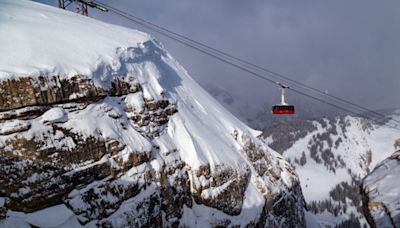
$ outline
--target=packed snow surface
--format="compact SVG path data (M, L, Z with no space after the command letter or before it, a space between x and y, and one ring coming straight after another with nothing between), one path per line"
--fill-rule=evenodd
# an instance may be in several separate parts
M112 63L118 52L117 47L124 49L137 46L150 38L147 34L121 27L99 22L90 18L84 18L78 14L66 11L57 10L53 7L27 1L0 0L0 80L12 76L16 77L20 76L57 75L66 77L76 75L90 75L100 63Z
M68 119L66 111L62 108L56 107L58 108L53 108L44 113L41 117L43 122L46 123L53 123L62 122L66 122Z
M25 213L10 211L8 211L6 220L0 220L0 228L14 227L23 228L27 227L28 228L33 226L47 228L52 228L56 227L59 228L78 227L82 227L78 221L75 215L72 211L65 206L66 205L61 204L31 213Z

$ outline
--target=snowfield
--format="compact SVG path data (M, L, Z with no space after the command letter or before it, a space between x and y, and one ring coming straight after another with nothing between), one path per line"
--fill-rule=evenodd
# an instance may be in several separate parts
M0 13L0 44L0 76L0 80L12 77L32 76L58 75L65 77L76 75L91 75L101 65L111 65L117 58L118 52L135 47L151 38L147 34L122 27L101 23L96 20L89 18L82 19L83 16L69 12L57 10L53 7L33 2L1 0ZM115 34L118 34L118 39L115 39Z

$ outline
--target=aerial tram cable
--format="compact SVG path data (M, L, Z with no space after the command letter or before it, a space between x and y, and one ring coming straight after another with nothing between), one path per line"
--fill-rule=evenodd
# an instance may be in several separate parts
M302 83L294 80L281 74L275 72L259 66L245 60L236 57L200 42L194 40L190 38L167 29L135 16L131 14L122 11L110 6L104 5L114 10L131 17L135 20L135 22L147 27L144 23L161 30L188 41L196 44L204 48L208 49L217 53L233 59L237 61L241 64L245 64L264 72L269 74L277 78L286 80L296 84L303 88L308 89L314 92L327 97L334 99L347 105L354 106L351 108L355 107L366 112L365 115L371 116L371 118L375 118L381 120L385 118L389 118L398 123L400 122L384 115L380 113L366 108L336 96L329 94L325 92ZM372 114L377 115L373 117ZM162 31L158 31L159 33Z
M210 50L206 50L201 46L194 44L188 40L183 40L179 37L175 37L167 32L159 26L153 26L148 22L144 20L125 12L110 6L103 3L100 3L110 11L118 15L138 24L167 37L180 43L221 61L244 71L258 78L266 81L272 83L276 84L277 82L261 74L254 71L254 69L250 69L239 62L230 60L225 57L212 52ZM321 98L316 97L301 91L294 88L290 88L290 90L296 92L296 93L310 98L320 102L331 106L354 115L362 117L378 124L386 125L387 126L398 129L394 126L388 125L385 121L373 119L369 116L362 114L341 106L332 103ZM383 116L385 115L379 114ZM399 121L393 120L397 122Z
M299 86L312 91L319 94L330 98L346 104L357 108L364 111L371 115L372 114L377 115L372 118L388 118L384 114L377 112L361 106L355 103L351 102L339 97L327 93L323 91L300 82L292 79L284 75L260 66L240 58L234 56L228 53L224 52L198 41L192 39L188 37L177 33L173 31L150 22L128 13L124 12L109 5L103 4L105 6L121 13L129 16L136 20L149 25L158 29L166 32L178 37L186 40L202 47L213 51L217 53L233 59L237 61L242 64L248 65L258 70L262 71L271 75L280 80L285 80L295 84Z
M263 80L267 81L271 83L276 83L274 80L267 78L262 75L247 68L239 65L222 57L205 50L195 45L166 33L165 31L158 29L153 26L148 25L143 19L137 20L136 21L136 17L130 14L106 5L107 4L103 4L104 6L109 8L110 11L125 18L145 27L160 34L165 36L178 42L192 48L217 59L225 63L240 69L253 75ZM389 125L387 126L393 127L380 120L375 120L368 116L353 111L347 108L340 106L319 98L313 96L295 89L291 87L291 90L299 94L313 99L336 108L347 112L370 120L379 124Z

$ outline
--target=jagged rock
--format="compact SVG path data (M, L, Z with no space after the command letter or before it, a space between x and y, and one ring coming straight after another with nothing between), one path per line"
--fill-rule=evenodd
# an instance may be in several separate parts
M0 220L5 219L6 217L7 212L6 203L6 199L1 197L0 197Z
M0 125L0 135L8 135L29 130L31 126L32 125L28 122L17 120L13 121L11 121L1 124Z
M400 150L400 138L398 139L394 142L394 145L395 149L399 148Z
M107 151L112 155L116 155L119 152L126 148L126 145L120 144L120 142L114 139L111 139L106 142Z
M32 106L34 107L29 107L18 109L1 112L0 113L0 123L9 120L16 120L14 119L25 120L35 118L41 115L49 109L51 108L47 106Z
M371 227L400 227L400 183L398 180L398 175L400 175L400 151L397 151L388 158L377 165L362 181L361 189L363 204L363 210L368 222Z
M107 90L99 86L96 86L91 78L83 75L77 75L68 79L63 79L58 76L48 77L43 76L35 78L29 77L21 77L17 79L10 79L0 82L0 111L5 111L30 106L48 105L53 104L70 102L74 101L87 102L96 101L108 95L117 96L125 95L129 93L133 93L141 90L140 84L122 81L117 77L113 80L111 89Z
M192 177L192 193L196 202L202 204L219 209L230 215L238 215L241 211L243 202L245 189L249 179L250 172L248 168L242 171L223 166L215 166L211 172L210 166L201 166Z

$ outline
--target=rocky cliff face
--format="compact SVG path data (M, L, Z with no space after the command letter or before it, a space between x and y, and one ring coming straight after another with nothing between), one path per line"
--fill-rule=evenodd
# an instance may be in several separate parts
M85 23L92 23L89 28L97 27L96 34L105 32L99 39L118 33L126 43L134 36L135 42L124 48L124 42L109 38L100 43L110 46L101 53L88 42L84 54L88 52L97 60L103 58L96 55L105 55L107 60L98 62L89 68L89 74L72 64L64 63L65 59L88 59L88 56L75 56L70 39L62 40L65 46L50 59L30 58L29 68L23 64L15 69L29 70L31 66L45 67L32 75L10 70L3 61L0 65L0 226L21 225L45 226L50 224L52 216L51 210L57 211L57 216L64 215L51 225L68 223L78 225L112 227L142 226L162 227L182 227L186 226L209 227L232 226L305 227L303 198L298 178L292 167L278 154L269 148L256 132L244 125L224 109L207 94L189 77L184 69L155 41L134 31L127 31L89 19L27 1L16 2L6 0L0 3L0 10L11 12L12 17L0 18L7 23L14 23L13 28L21 29L27 16L32 23L40 21L36 26L48 23L44 18L50 17L57 21L62 21L59 26L71 24L63 29L65 34ZM40 42L25 40L13 45L25 45L32 53L41 52L40 57L49 54ZM37 31L37 37L48 36L41 31ZM54 39L63 39L64 35L54 34ZM91 33L80 28L83 37ZM61 64L51 65L56 60Z
M185 225L180 219L184 216L184 210L192 208L194 204L215 208L230 216L240 216L252 176L257 175L257 190L264 195L265 201L261 211L248 224L256 226L263 224L284 224L292 226L304 226L301 189L292 168L282 160L273 158L270 152L244 134L239 137L238 132L232 132L231 136L234 140L246 142L241 152L249 161L239 170L222 163L213 166L203 165L196 169L191 167L181 159L173 142L162 143L158 141L172 141L168 135L169 122L179 111L178 106L167 99L147 100L143 97L143 90L137 80L116 79L109 90L96 87L86 76L76 76L68 80L59 81L57 77L22 78L18 80L7 80L2 83L0 122L0 195L6 201L2 208L4 219L6 210L30 213L59 204L65 204L77 215L80 223L84 225L96 219L98 225L107 226L144 225L153 226L172 226ZM236 225L229 219L214 219L210 225ZM281 172L289 172L292 185L287 185Z
M363 203L363 209L370 227L400 227L400 182L397 180L400 173L400 151L397 151L388 158L376 166L374 170L365 177L362 182L361 188Z

